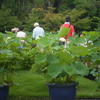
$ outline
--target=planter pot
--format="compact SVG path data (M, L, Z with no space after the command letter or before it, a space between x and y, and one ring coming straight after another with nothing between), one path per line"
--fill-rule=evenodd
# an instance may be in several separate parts
M78 84L79 83L65 85L59 85L51 84L47 83L46 85L48 86L49 90L49 92L51 100L74 100L76 95L76 87Z
M9 90L9 86L0 86L0 100L7 100L8 98Z

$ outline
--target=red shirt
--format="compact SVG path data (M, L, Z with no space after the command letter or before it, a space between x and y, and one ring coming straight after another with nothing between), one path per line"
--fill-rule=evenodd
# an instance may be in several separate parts
M68 23L63 24L61 27L67 27L68 28L69 26L70 30L68 34L66 32L67 35L63 38L68 39L68 37L72 37L72 33L74 33L75 32L74 27L74 26Z

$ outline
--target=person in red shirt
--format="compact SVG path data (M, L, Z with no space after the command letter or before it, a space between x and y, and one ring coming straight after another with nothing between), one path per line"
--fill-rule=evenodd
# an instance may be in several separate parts
M68 35L66 32L67 35L63 38L65 38L67 42L68 40L69 42L68 37L74 37L75 30L73 25L70 24L71 18L70 17L66 17L66 22L62 25L60 26L63 27L70 28L69 33L68 31Z

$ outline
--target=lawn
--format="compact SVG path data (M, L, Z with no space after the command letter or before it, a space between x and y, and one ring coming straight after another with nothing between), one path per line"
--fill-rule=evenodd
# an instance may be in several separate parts
M10 87L10 93L9 91L10 96L8 97L13 98L15 99L11 99L9 100L38 100L36 99L26 99L29 98L34 98L32 97L37 98L37 97L40 98L46 97L45 98L49 97L48 91L48 87L45 85L46 81L41 75L29 73L31 72L26 70L22 70L20 71L16 71L16 72L13 78L15 83L17 83ZM77 87L77 96L75 97L80 98L95 98L100 97L100 89L98 89L99 84L98 82L87 79L80 76L78 78L77 76L77 81L79 81L79 85ZM44 100L48 100L46 99L41 99ZM16 99L14 98L18 98ZM23 98L25 99L22 99Z

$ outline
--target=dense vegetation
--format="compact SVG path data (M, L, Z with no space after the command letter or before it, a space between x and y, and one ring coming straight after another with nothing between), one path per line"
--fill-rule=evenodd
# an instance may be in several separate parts
M60 25L63 23L64 23L66 15L67 16L71 16L72 18L72 22L71 22L75 27L76 32L80 32L85 30L88 31L95 31L93 30L97 29L98 25L100 22L100 8L99 10L100 5L100 1L98 0L9 0L0 0L0 31L4 32L6 30L11 30L11 28L15 27L19 27L20 25L24 25L26 30L31 31L32 31L33 27L33 23L35 22L39 22L40 24L45 30L50 31L53 33L59 30Z
M9 77L9 80L7 81L11 81L13 79L13 85L10 89L10 93L9 100L29 100L27 99L32 100L48 100L48 96L47 88L45 84L46 81L45 78L38 74L33 70L36 70L35 66L33 66L35 61L36 61L35 58L36 56L40 51L37 46L33 48L34 43L37 41L37 43L44 47L49 45L52 43L55 37L55 34L49 34L47 33L45 38L40 42L38 42L40 40L33 40L32 41L32 37L28 34L28 38L26 39L24 39L28 42L26 43L24 48L22 49L17 48L21 45L20 39L18 38L16 38L16 34L11 34L11 32L8 34L6 34L0 33L0 49L1 47L0 54L0 59L3 59L1 60L0 61L0 65L2 65L0 69L0 77L3 76L2 73L2 71L5 77L2 77L4 78L6 77L4 73L7 73L7 78ZM78 82L79 80L79 84L77 88L77 98L99 98L100 96L100 78L97 78L98 80L99 81L95 80L95 81L87 79L84 77L78 76L77 79ZM91 62L89 65L90 69L93 68L92 74L100 76L100 73L98 74L95 73L95 68L98 68L98 73L100 70L99 66L100 64L100 53L99 55L100 49L99 43L100 44L99 38L100 40L100 36L99 32L92 31L90 32L83 32L87 35L87 39L92 40L94 45L90 45L91 43L88 44L89 53L89 59L86 59L86 61ZM77 41L76 40L76 44L78 43L79 44L81 40L79 41L78 37L76 37ZM42 62L46 61L40 58L38 61L38 62L42 61ZM78 55L77 51L77 47L75 50L75 48L71 50L75 51ZM59 44L57 42L57 45L54 45L57 50L56 46ZM13 71L16 74L12 75L14 73L10 73ZM48 53L51 49L47 49ZM83 51L82 54L84 53L84 49L80 50ZM3 67L8 69L4 70L3 70ZM18 85L14 85L15 83L20 84ZM52 40L52 42L48 40L53 39ZM75 41L73 40L71 41L75 43ZM12 71L8 71L9 68ZM0 82L2 79L2 78L0 78ZM98 27L98 31L100 30ZM49 39L47 39L48 35ZM44 63L42 66L45 65ZM51 36L49 36L49 35L53 35ZM9 74L10 76L8 76ZM25 70L26 69L28 70ZM29 70L30 69L32 70ZM13 78L12 77L13 75ZM45 99L42 99L43 98Z
M0 63L7 67L12 69L12 71L14 66L16 68L14 69L22 70L29 69L25 71L17 71L19 72L14 75L14 83L19 83L19 85L17 86L13 86L10 91L10 96L12 97L14 96L20 98L20 99L26 96L44 96L48 97L47 88L44 83L45 83L45 79L41 76L34 74L30 75L28 70L31 69L32 66L34 62L34 56L37 52L37 48L32 48L33 44L35 44L35 43L30 35L29 34L26 40L27 44L25 44L25 48L21 50L19 48L15 48L21 45L20 41L21 40L16 38L15 34L2 34L1 32L5 32L9 31L14 27L18 27L22 25L25 26L25 32L27 31L30 33L32 31L34 22L39 22L42 27L47 31L50 31L47 33L56 33L59 29L60 26L64 23L66 15L67 16L71 16L72 20L71 22L75 27L76 33L78 33L82 31L86 31L86 33L91 33L91 37L89 37L89 39L93 38L93 37L95 33L93 32L99 31L100 33L100 0L0 0L0 44L1 49L0 51L2 56L0 56L2 60L0 60L1 62ZM100 97L99 90L100 92L100 86L99 82L95 81L91 81L83 77L82 79L79 75L78 79L80 83L78 87L78 93L77 97ZM94 46L96 48L91 49L94 51L98 50L95 54L95 51L92 56L90 55L91 59L87 60L89 61L93 61L92 65L100 65L99 59L100 60L99 54L100 50L99 46L100 42L100 35L96 36L98 37L94 37L94 42L93 40ZM1 70L3 73L7 71L8 73L8 70ZM22 85L26 85L23 88ZM100 82L100 78L98 78L99 80ZM34 85L32 88L32 84ZM15 64L15 66L12 65ZM36 82L39 81L41 82Z

